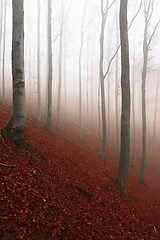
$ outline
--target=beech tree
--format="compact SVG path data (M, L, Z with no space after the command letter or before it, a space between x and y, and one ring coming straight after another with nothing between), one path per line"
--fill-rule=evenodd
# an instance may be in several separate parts
M12 42L12 79L13 87L13 113L11 118L9 122L3 130L4 133L8 136L17 144L22 147L27 147L23 139L23 134L26 124L26 117L25 96L25 89L24 68L24 17L23 4L23 0L12 0L13 18Z
M142 157L141 166L140 175L139 179L141 183L144 183L144 178L146 159L146 140L147 130L146 111L146 82L147 76L148 58L148 54L150 45L154 35L160 22L160 18L159 20L155 26L150 34L150 37L148 37L148 33L150 25L150 22L153 15L153 11L155 0L147 0L149 1L144 1L144 19L145 23L144 30L143 49L143 58L142 77L142 121Z
M121 78L122 100L121 121L121 127L120 148L120 154L118 170L115 182L121 188L123 192L126 192L126 185L128 173L128 169L130 153L130 74L129 53L129 49L128 32L127 11L128 0L121 0L120 3L120 30L121 52Z
M62 86L62 68L63 50L63 41L64 29L65 23L67 20L67 19L70 9L72 2L72 0L70 0L68 7L65 15L65 6L67 2L67 0L61 0L60 3L61 7L60 18L60 27L59 44L59 57L58 74L59 74L58 81L58 93L57 106L56 115L57 113L56 126L57 130L60 130L60 116L61 104Z
M100 85L101 97L101 104L102 126L102 160L106 160L106 150L107 146L106 131L106 109L105 96L104 81L106 77L105 73L104 75L104 70L103 66L104 62L104 35L106 22L109 10L115 1L112 1L111 5L110 3L109 5L109 0L104 4L104 0L101 0L101 22L100 41L100 52L99 71Z
M6 50L6 2L8 1L5 1L4 8L4 12L3 27L3 53L2 68L2 103L4 106L5 102L5 66L6 60L5 62Z
M47 117L46 126L46 130L50 132L51 128L52 118L52 39L51 22L51 15L52 11L51 10L51 0L48 0L48 37L47 35L48 39L48 75L47 92Z
M38 101L38 110L37 117L39 122L41 119L41 74L40 70L41 66L40 55L40 27L41 23L40 19L41 21L40 14L40 0L37 0L37 85Z

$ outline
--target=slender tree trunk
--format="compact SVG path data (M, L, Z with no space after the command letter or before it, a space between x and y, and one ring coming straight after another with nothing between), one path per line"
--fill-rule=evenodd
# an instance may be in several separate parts
M52 41L51 20L51 11L52 13L51 6L51 0L48 0L48 82L47 101L47 117L46 126L46 130L50 132L51 128L52 120Z
M104 76L103 64L104 62L104 34L105 26L107 15L104 14L103 5L103 1L101 1L101 24L100 41L100 55L99 68L99 72L101 92L101 105L102 129L102 160L106 160L106 150L107 146L106 131L106 110L105 97L104 80L105 79Z
M56 125L57 129L60 129L60 118L61 104L61 100L62 84L62 52L63 36L64 20L64 4L63 0L61 0L61 14L60 31L59 48L59 74L58 89L58 93L57 110L57 118Z
M78 62L79 64L79 123L80 133L79 133L81 140L82 138L82 84L81 69L81 59L82 55L83 41L83 37L81 32L81 34L80 49Z
M2 46L1 45L2 41L2 37L3 23L4 8L4 1L0 1L1 6L0 7L0 12L1 10L0 17L0 75L1 73L1 56Z
M6 47L6 40L5 42L6 36L6 2L5 0L4 11L4 19L3 24L4 22L3 33L3 55L2 70L2 103L4 106L5 102L5 63Z
M40 52L40 27L41 23L40 19L41 21L40 14L40 0L37 0L37 16L38 14L37 19L37 85L38 101L38 110L37 117L39 122L41 119L41 74L40 69L41 69Z
M66 75L67 67L67 58L66 54L67 54L65 47L65 40L64 43L64 96L65 104L64 102L65 108L65 121L66 123L68 119L67 112L67 73Z
M5 134L12 138L13 141L17 144L23 147L26 147L26 143L25 145L22 135L24 131L26 123L26 118L25 97L25 89L24 68L24 19L23 4L23 0L12 0L13 16L13 22L12 43L12 66L13 88L13 113L11 119L7 125L4 130Z
M120 156L118 170L116 178L116 184L121 188L124 193L126 192L126 185L127 181L128 171L130 152L130 76L129 55L129 48L128 35L127 10L128 0L121 0L120 3L120 28L121 50L121 72L121 77L122 99L122 103L121 124L121 133L120 152Z
M157 80L156 89L156 93L155 106L154 117L153 132L153 146L152 157L152 161L154 161L156 149L156 139L157 131L156 133L157 123L157 117L158 101L159 92L160 84L160 67L158 70Z
M119 63L118 58L119 60L119 55L117 51L116 58L116 74L115 89L115 101L116 107L115 105L116 111L115 110L116 120L116 131L117 147L117 153L119 157L119 150L120 152L119 147L120 147L119 140L119 103L118 92L119 80L119 76L118 72L119 73L118 69L119 67ZM117 50L119 46L119 37L117 33L116 46ZM118 23L118 19L116 19L116 26L117 32L118 34L118 28L119 30ZM116 1L116 10L118 16L118 1Z
M89 109L89 39L87 42L87 71L86 86L86 91L87 105L87 133L89 136L90 131L89 124L89 112L90 114Z
M136 131L135 116L135 103L134 105L135 101L135 76L134 78L135 74L135 35L134 33L133 49L133 58L132 73L132 113L133 129L133 138L132 136L133 140L133 160L136 160Z
M110 74L109 72L107 82L108 88L107 86L108 90L107 104L108 106L107 107L108 121L107 136L107 147L109 148L111 143L110 142L110 138L111 126L110 122L111 124L111 120L110 113L111 115L110 106Z
M145 26L144 36L143 49L143 61L142 78L142 160L141 164L140 177L139 179L141 183L144 183L144 176L146 161L146 127L147 129L146 122L146 81L147 69L148 53L147 36L147 26Z

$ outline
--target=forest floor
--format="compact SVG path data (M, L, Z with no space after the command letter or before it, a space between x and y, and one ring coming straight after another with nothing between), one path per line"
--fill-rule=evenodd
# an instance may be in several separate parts
M0 219L0 239L5 240L27 239L36 240L63 240L67 239L72 240L108 240L110 239L121 240L129 239L142 240L160 239L160 172L154 170L151 166L146 168L146 185L140 185L138 181L139 167L137 163L135 166L130 167L127 189L129 199L124 196L114 183L114 179L117 168L117 163L112 161L102 162L97 154L82 149L56 134L50 135L34 120L28 119L24 136L27 143L37 150L35 151L26 151L16 146L7 139L0 136L0 181L1 189L0 198L1 202L0 207L1 214ZM8 122L11 112L9 109L0 107L0 127L2 128Z

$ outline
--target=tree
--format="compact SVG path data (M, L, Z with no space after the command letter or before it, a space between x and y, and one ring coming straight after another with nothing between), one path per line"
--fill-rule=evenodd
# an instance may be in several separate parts
M69 2L69 6L65 15L65 7L67 0L61 0L60 5L61 3L61 8L60 25L60 30L59 47L59 61L58 72L59 76L58 83L58 92L57 109L57 114L56 127L59 131L60 127L60 117L61 101L62 82L62 62L63 46L63 42L64 26L65 22L67 19L70 9L72 2L72 0Z
M27 147L23 139L23 134L26 124L26 118L25 97L25 89L24 68L24 19L23 4L23 0L12 0L13 18L12 44L12 74L13 82L12 80L13 86L13 113L11 118L9 122L3 130L4 133L8 136L17 144L22 147Z
M120 156L118 170L115 182L121 188L124 193L126 192L126 185L128 173L128 169L130 153L130 74L129 53L129 49L128 32L127 11L128 0L121 0L120 5L120 30L121 52L121 80L122 98L122 102L121 123L121 127L120 148Z
M1 57L2 45L1 47L2 39L3 26L3 22L4 8L4 1L0 1L0 75L1 73ZM2 87L3 89L3 86ZM3 95L3 92L2 93ZM3 100L3 97L2 98Z
M5 64L6 60L5 62L6 48L6 2L5 0L4 10L4 14L3 29L3 54L2 69L2 103L4 106L5 102Z
M140 175L139 179L141 183L144 183L144 177L146 161L146 136L147 132L146 115L146 82L147 74L148 58L148 54L150 45L157 28L160 22L160 20L158 21L153 30L150 36L151 37L148 37L148 33L149 29L150 21L153 14L153 9L155 0L147 0L149 1L144 1L144 19L145 23L144 30L143 49L143 59L142 78L142 122L142 157L141 166Z
M47 88L47 117L46 126L46 130L50 132L51 128L52 118L52 38L51 21L51 12L52 14L51 5L51 0L48 0L48 83Z
M41 68L40 63L41 65L40 56L40 24L41 26L40 18L41 20L40 15L40 0L37 0L37 16L38 14L37 19L37 85L38 101L38 112L37 117L39 122L41 119L41 77L40 66Z
M113 1L109 6L109 0L107 0L106 4L104 4L104 0L101 0L101 23L100 40L100 53L99 70L100 85L101 97L101 104L102 126L102 160L106 160L106 149L107 145L106 132L106 109L105 98L105 94L104 81L106 76L104 74L103 63L104 65L104 34L106 22L109 10L115 1Z
M83 9L82 21L81 25L80 34L80 48L78 60L79 72L79 119L80 135L81 140L82 138L82 55L84 40L84 35L86 28L84 24L85 24L86 9L87 7L88 2L85 1Z
M153 130L153 146L152 155L152 159L154 160L156 149L156 141L157 131L156 133L157 127L157 118L158 102L159 91L160 85L160 67L159 67L157 76L156 91L155 107L154 113L154 117Z

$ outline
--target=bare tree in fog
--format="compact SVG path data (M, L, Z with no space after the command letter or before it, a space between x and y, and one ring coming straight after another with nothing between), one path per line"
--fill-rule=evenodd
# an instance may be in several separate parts
M40 72L41 67L40 52L40 27L41 23L40 19L41 21L40 12L40 0L37 0L37 85L38 101L38 110L37 117L39 122L41 119L41 70Z
M57 118L56 125L57 129L60 129L60 118L61 104L61 100L62 84L62 65L63 43L64 26L65 22L67 19L72 2L72 0L70 1L69 6L65 15L65 7L67 0L61 0L61 7L60 24L60 30L59 47L59 66L58 71L59 75L58 84L58 92L57 109Z
M6 50L6 6L7 0L6 0L4 6L3 26L3 52L2 56L3 54L2 65L2 103L4 106L5 102L5 66L6 60L5 62Z
M128 0L121 0L120 3L120 29L121 51L121 78L122 98L122 102L121 123L121 129L120 150L120 156L118 170L115 183L121 188L123 192L126 192L126 185L128 173L129 160L130 154L130 73L129 54L129 50L128 31L127 14L127 10Z
M133 130L133 138L132 136L133 140L133 160L136 160L136 130L135 115L135 31L134 33L133 48L132 66L132 89L131 87L132 91L132 97L131 95L132 106L132 114Z
M80 34L80 48L78 60L79 68L79 121L80 135L79 133L81 140L82 138L82 131L83 127L82 126L82 68L81 64L82 60L82 55L84 40L84 35L86 28L84 24L85 24L86 9L87 7L88 2L86 1L85 1L83 9L82 21L81 25Z
M106 114L105 93L104 82L105 78L103 66L104 64L104 35L106 22L109 10L115 1L115 0L109 5L109 0L104 4L104 0L101 0L101 24L100 41L100 53L99 70L100 83L101 97L101 103L102 125L102 160L106 160L106 149L107 145L106 132Z
M24 68L24 19L23 4L23 0L12 0L13 18L13 22L12 43L12 66L13 88L13 113L11 119L7 125L4 129L5 134L10 137L11 137L14 142L19 145L23 147L27 147L23 139L23 132L25 128L26 122L26 118L25 97L25 89Z
M47 91L47 115L46 126L46 130L50 132L51 128L52 118L52 28L51 30L52 26L52 9L51 11L52 7L51 0L48 0L48 22L47 20L48 28L48 34L47 38L48 42L47 44L48 48L48 74Z
M60 116L61 100L62 83L62 48L63 40L64 24L64 5L65 1L63 0L59 1L61 2L61 8L60 25L60 30L59 47L59 66L58 71L59 75L58 84L58 93L57 110L57 117L56 126L58 130L60 127Z
M157 134L156 130L157 126L157 117L158 101L159 92L160 84L160 67L159 67L157 76L156 91L155 107L154 116L153 131L153 146L152 155L152 159L154 160L156 149L156 138Z
M4 1L2 0L0 2L0 71L1 69L1 53L2 47L1 49L2 38L2 34L3 24L3 20L4 6Z
M150 23L153 15L153 11L155 0L147 0L149 1L144 1L144 17L145 25L144 30L143 49L143 59L142 78L142 159L141 166L140 175L139 179L141 183L144 183L144 176L146 160L146 134L147 130L146 117L146 82L147 74L148 58L148 54L150 45L157 28L160 22L160 19L157 23L153 29L150 35L150 37L148 37L149 33Z
M115 105L116 110L115 113L116 117L115 115L116 121L116 130L117 146L117 151L119 156L119 147L120 143L119 136L119 55L117 51L116 58L116 71L115 92L115 103L116 107ZM119 46L119 33L118 35L119 27L119 19L120 18L116 17L116 30L117 34L116 39L116 46L117 50ZM118 3L118 2L117 0L116 3L116 11L118 17L119 8Z

